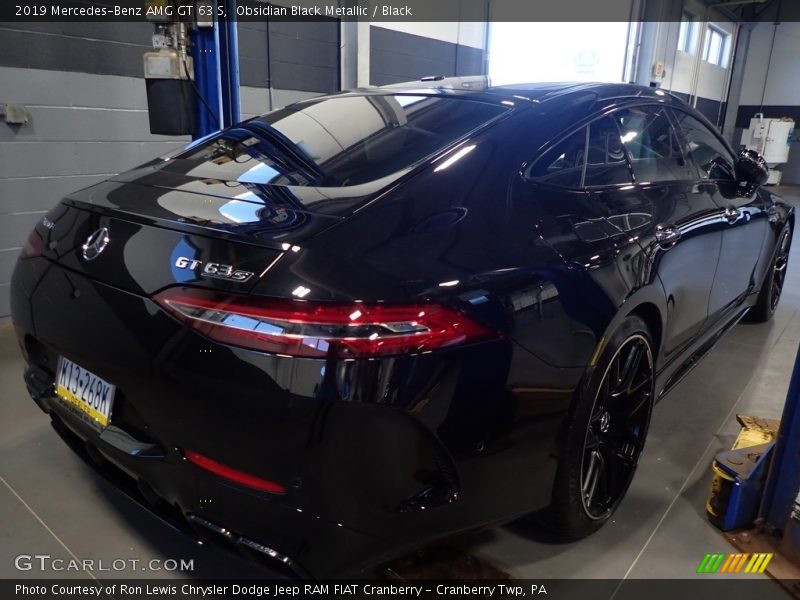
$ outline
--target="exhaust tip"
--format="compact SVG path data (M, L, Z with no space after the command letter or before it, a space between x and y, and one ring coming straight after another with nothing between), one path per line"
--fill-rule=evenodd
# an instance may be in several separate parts
M203 540L215 543L236 552L252 563L266 567L287 578L308 578L308 574L294 561L288 556L274 549L259 542L252 540L194 514L188 513L186 518Z

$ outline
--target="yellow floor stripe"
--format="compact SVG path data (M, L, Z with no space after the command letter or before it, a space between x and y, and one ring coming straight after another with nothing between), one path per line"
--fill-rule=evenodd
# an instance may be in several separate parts
M750 573L754 565L758 560L759 554L753 554L744 572L746 573Z
M757 557L755 562L752 566L750 572L753 573L757 573L759 568L765 557L765 554L761 553L754 555Z
M773 556L772 552L766 555L766 556L758 571L760 573L764 573L766 569L767 566L773 557Z

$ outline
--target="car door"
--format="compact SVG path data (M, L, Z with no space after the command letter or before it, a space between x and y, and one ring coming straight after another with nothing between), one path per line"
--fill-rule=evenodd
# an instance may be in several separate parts
M735 158L732 152L713 130L698 119L681 110L673 110L685 153L698 173L698 184L706 188L719 209L719 220L723 225L721 252L708 305L710 327L734 314L754 284L754 273L768 227L767 207L756 189L739 187L735 174Z
M663 285L667 299L666 327L663 336L663 348L667 360L693 341L702 331L708 317L708 304L721 247L722 233L719 221L719 208L706 188L696 183L696 176L681 149L676 131L664 105L630 105L611 114L619 130L619 135L632 169L635 183L624 196L631 213L647 217L637 219L637 228L630 231L646 251Z

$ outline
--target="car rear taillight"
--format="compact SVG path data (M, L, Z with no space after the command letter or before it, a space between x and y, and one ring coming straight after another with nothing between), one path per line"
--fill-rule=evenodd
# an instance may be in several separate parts
M30 233L22 249L20 256L22 258L29 258L41 256L44 248L44 243L42 237L35 228Z
M223 293L193 288L169 288L153 299L176 317L207 337L223 343L284 355L310 357L366 358L425 352L461 344L500 337L497 332L470 319L460 311L435 304L395 305L356 303L346 305L294 300L283 300Z

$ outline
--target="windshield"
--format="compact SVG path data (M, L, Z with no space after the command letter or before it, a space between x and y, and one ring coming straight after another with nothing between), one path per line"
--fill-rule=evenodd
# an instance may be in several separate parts
M165 169L199 178L255 184L328 186L333 187L355 185L373 181L410 167L505 112L506 108L486 103L458 98L398 94L387 95L346 96L322 99L279 110L236 126L189 147L164 164Z

